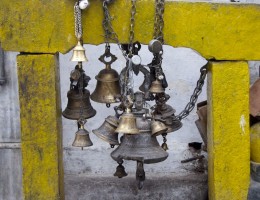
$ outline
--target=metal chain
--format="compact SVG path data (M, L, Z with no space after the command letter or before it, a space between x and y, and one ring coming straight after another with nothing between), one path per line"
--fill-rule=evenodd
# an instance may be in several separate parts
M131 10L130 26L129 44L129 54L132 55L133 45L134 37L135 35L134 30L135 22L136 6L136 0L131 0L131 5L132 3Z
M191 112L194 108L198 98L202 91L203 86L205 82L205 80L207 73L207 64L202 67L201 66L200 73L201 73L199 79L195 88L192 95L191 95L189 103L188 103L184 109L180 114L175 117L180 120L181 120L187 117Z
M164 16L165 4L165 0L155 0L155 11L154 28L154 39L156 39L162 42L162 45L164 42L164 37L163 33L164 23Z
M112 24L112 18L109 11L108 6L108 4L112 1L104 0L103 3L103 7L104 17L103 26L105 33L106 42L108 42L108 39L115 41L117 44L122 53L123 57L124 56L126 60L127 58L127 56L125 51L123 50L119 41L117 33L114 30Z
M84 101L83 103L84 87L84 71L82 67L82 63L78 63L80 72L79 85L79 93L81 98L80 107L80 116L79 121L80 121L84 120L83 111L83 107Z
M79 6L79 4L80 3L76 2L74 7L74 11L75 25L75 36L79 39L81 38L83 33L82 28L81 12L81 10Z

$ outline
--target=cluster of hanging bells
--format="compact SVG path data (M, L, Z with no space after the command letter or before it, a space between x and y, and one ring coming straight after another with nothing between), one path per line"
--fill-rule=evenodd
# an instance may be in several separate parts
M111 147L118 146L110 155L119 164L114 175L121 178L127 175L123 166L123 160L133 160L137 162L137 177L140 189L145 178L143 164L157 163L165 160L168 156L166 143L161 147L158 142L156 137L161 135L165 138L167 133L178 130L182 125L180 121L174 117L175 110L170 105L166 104L167 98L164 93L165 89L162 85L162 81L157 79L150 83L149 92L155 96L156 102L152 116L147 115L148 111L143 107L145 100L143 93L136 93L136 100L135 107L124 108L122 116L108 116L100 127L92 131L98 137L111 145ZM95 90L91 95L86 88L90 79L84 72L81 63L87 60L83 46L79 42L73 50L73 55L71 60L78 62L70 77L71 85L67 95L68 99L68 104L62 114L66 118L74 120L78 120L78 130L74 141L72 145L76 147L87 147L93 145L89 137L89 133L84 127L83 121L96 115L96 111L92 106L90 102L90 98L96 102L107 104L108 107L111 103L119 102L121 97L120 78L117 72L110 66L117 58L108 51L100 57L100 61L105 64L105 69L101 70L96 77L97 83ZM111 57L109 62L105 61L105 57ZM118 137L119 133L123 135L119 142ZM147 88L147 84L144 88Z

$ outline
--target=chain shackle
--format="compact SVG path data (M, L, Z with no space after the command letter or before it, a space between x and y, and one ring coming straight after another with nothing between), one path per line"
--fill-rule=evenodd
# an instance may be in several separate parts
M188 103L184 109L180 114L175 117L180 120L181 120L187 117L191 112L194 108L198 98L202 91L203 86L205 82L205 80L207 73L207 69L208 63L201 67L200 72L200 76L198 80L195 88L192 95L191 95L189 103Z

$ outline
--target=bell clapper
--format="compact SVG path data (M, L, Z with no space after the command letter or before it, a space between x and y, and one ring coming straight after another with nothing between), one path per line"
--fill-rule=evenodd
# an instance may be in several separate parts
M143 186L145 179L145 173L144 168L143 164L144 165L143 161L137 161L137 165L136 176L136 180L138 185L138 189L142 189L143 187Z

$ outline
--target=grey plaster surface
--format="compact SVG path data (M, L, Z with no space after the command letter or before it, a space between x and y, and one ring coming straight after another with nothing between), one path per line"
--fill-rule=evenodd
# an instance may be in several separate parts
M136 185L136 182L134 176L127 177L120 179L114 177L72 176L65 176L65 188L66 200L94 200L92 199L101 200L169 200L207 200L207 175L198 175L194 174L181 176L183 175L174 176L169 174L162 176L157 176L152 176L150 175L144 183L143 189L139 190Z

